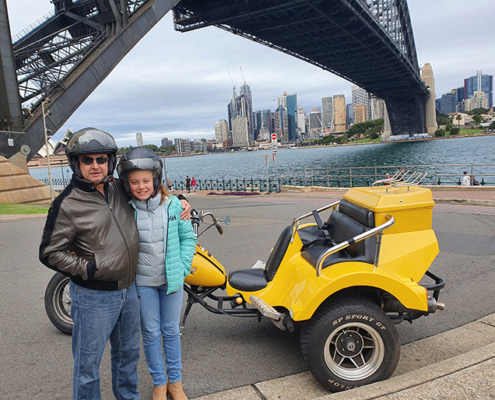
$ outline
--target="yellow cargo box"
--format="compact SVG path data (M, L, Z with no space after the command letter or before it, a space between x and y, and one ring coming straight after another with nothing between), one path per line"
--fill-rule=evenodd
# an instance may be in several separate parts
M390 213L395 219L395 224L383 232L384 235L388 234L418 231L431 229L432 217L432 210L435 203L432 197L431 190L420 186L405 186L401 187L389 186L373 186L375 187L352 188L344 196L345 199L362 207L373 211L375 216L375 226L378 226L386 222L385 216Z

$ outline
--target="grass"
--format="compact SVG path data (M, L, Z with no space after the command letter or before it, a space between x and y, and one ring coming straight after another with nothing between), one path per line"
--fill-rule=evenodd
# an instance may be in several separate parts
M47 214L49 207L48 205L36 205L20 204L4 203L0 203L0 215L5 215L28 214Z

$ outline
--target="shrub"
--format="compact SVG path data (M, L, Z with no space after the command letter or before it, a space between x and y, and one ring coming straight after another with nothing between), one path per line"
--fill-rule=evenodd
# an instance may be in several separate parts
M458 135L460 132L460 128L451 128L450 133L452 135Z
M435 133L435 137L444 137L445 135L445 130L441 129L438 129Z

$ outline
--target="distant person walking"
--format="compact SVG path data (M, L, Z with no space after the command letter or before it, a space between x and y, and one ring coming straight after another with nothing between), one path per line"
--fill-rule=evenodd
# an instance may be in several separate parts
M467 175L467 171L464 171L463 173L463 177L462 181L461 186L470 186L471 184L471 180L469 175Z
M185 185L188 192L189 193L190 193L191 185L191 180L188 175L187 177L186 175Z
M171 180L167 178L167 187L170 192L174 192L175 190L173 189Z
M191 185L194 193L196 190L196 181L194 177L192 177L191 181Z

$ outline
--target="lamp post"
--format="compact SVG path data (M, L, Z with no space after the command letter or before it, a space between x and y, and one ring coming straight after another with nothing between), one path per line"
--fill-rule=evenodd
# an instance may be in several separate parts
M46 152L48 165L49 183L51 199L52 203L54 199L52 175L51 174L50 156L48 144L48 137L47 132L51 133L52 132L48 129L47 131L46 124L46 116L51 115L51 111L47 110L46 112L45 109L45 104L49 104L50 100L51 99L47 98L46 99L42 101L42 108L43 126L44 130L45 146Z

